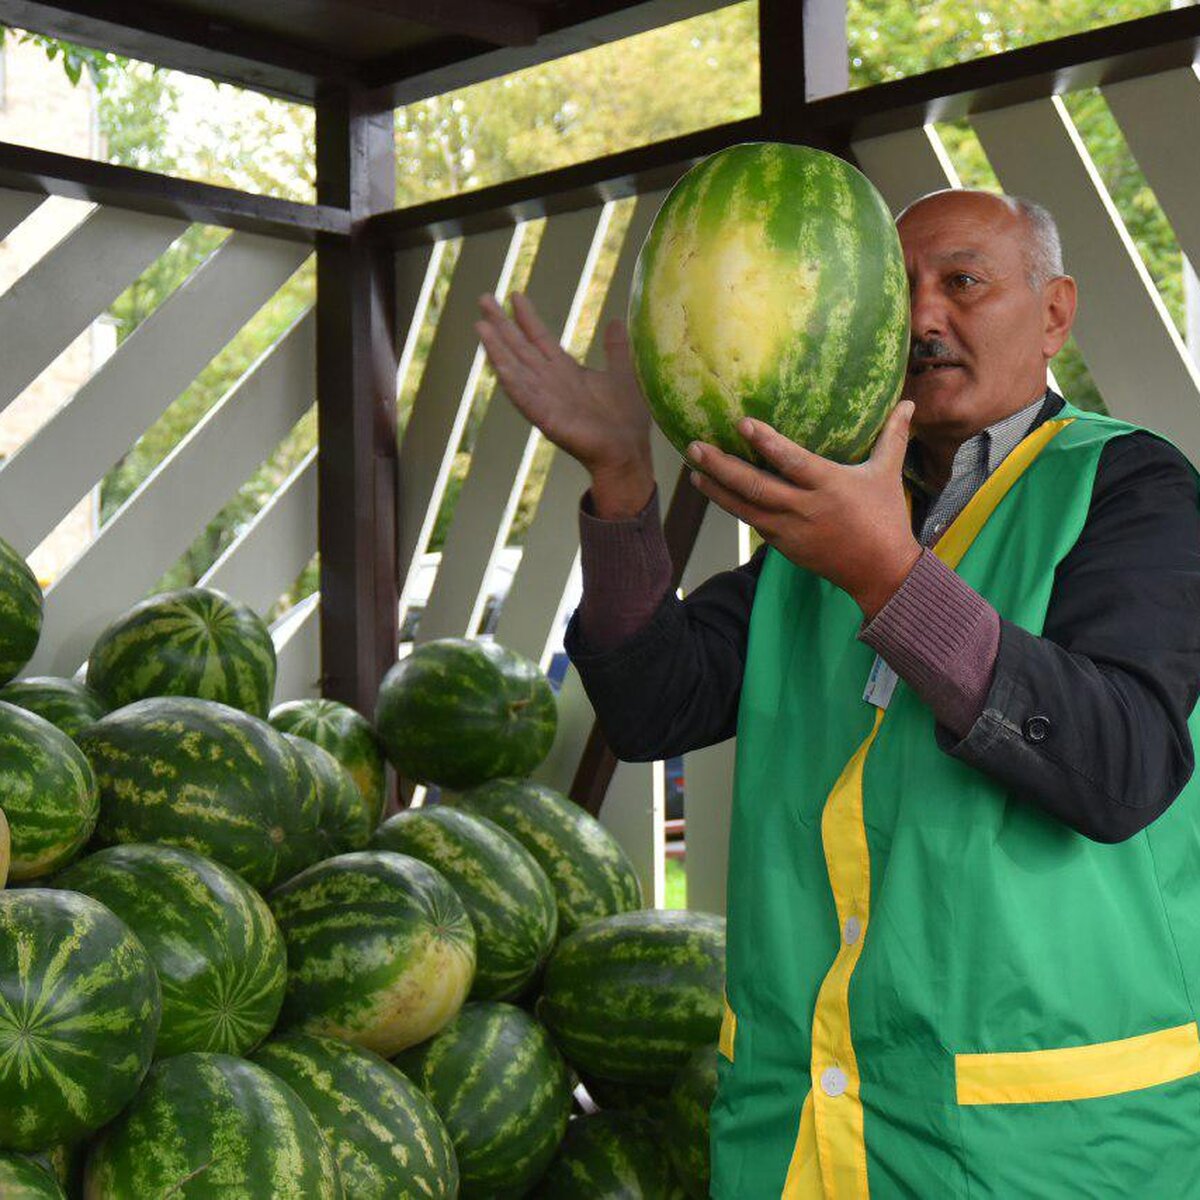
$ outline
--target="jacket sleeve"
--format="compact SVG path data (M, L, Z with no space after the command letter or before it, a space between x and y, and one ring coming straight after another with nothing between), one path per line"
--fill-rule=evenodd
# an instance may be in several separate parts
M760 548L748 562L733 570L716 574L681 600L670 590L646 627L610 650L590 650L581 636L578 611L568 625L564 646L581 679L614 754L625 761L654 761L720 742L735 734L751 612L765 548Z
M1102 453L1087 521L1076 545L1058 567L1041 637L1003 620L995 668L982 713L961 741L940 725L935 732L940 748L1008 785L1014 792L1093 840L1115 843L1133 836L1166 810L1193 773L1194 755L1187 721L1200 693L1200 514L1195 476L1183 454L1152 434L1138 433L1112 440Z

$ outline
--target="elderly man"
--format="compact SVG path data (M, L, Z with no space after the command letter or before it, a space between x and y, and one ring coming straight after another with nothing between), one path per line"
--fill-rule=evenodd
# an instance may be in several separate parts
M592 474L581 512L585 594L567 645L618 755L651 760L738 736L729 884L728 1000L713 1129L713 1195L724 1200L782 1197L1200 1197L1200 783L1193 781L1192 711L1200 689L1200 512L1195 475L1184 456L1152 433L1071 407L1046 387L1047 365L1068 337L1077 301L1049 214L1026 201L961 190L923 197L897 220L913 297L912 354L903 396L866 464L842 467L806 452L757 421L742 428L775 472L765 472L703 444L691 447L695 486L760 532L766 544L746 565L713 578L680 602L671 592L649 461L648 424L619 328L608 331L609 371L585 372L558 348L523 298L512 324L488 298L479 331L513 402Z

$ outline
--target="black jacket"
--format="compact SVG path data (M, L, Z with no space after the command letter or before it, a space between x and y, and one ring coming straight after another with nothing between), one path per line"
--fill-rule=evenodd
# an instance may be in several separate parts
M1079 539L1058 567L1041 638L1003 620L995 669L983 711L962 741L939 725L934 732L941 750L977 768L1092 839L1111 843L1130 837L1163 813L1190 777L1195 763L1187 721L1200 692L1200 512L1195 474L1181 452L1150 433L1136 433L1107 442L1098 465L1088 517ZM764 549L747 563L711 578L682 600L669 593L645 628L613 650L593 652L584 644L575 614L568 628L566 646L613 750L626 761L652 761L706 746L734 736L752 605ZM1051 393L1034 426L1058 412L1063 400Z

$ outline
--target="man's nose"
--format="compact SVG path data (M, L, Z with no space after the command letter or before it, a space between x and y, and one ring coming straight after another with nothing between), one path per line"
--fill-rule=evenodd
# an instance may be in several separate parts
M917 281L910 286L910 294L912 334L917 339L945 333L947 326L947 316L945 298L936 286L934 281Z

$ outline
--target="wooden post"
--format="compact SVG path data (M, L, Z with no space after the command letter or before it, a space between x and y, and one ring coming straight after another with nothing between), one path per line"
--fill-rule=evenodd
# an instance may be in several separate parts
M348 235L317 235L318 512L322 609L321 633L322 695L347 703L371 718L380 679L396 658L398 589L396 562L396 381L398 362L393 251L368 240L363 226L368 217L394 206L395 159L392 109L357 87L337 84L319 92L316 107L317 203L350 210L351 226Z

